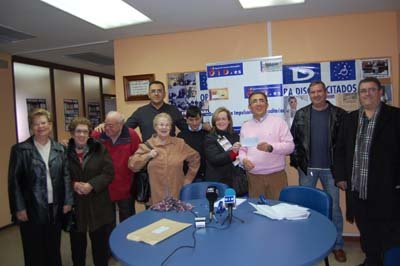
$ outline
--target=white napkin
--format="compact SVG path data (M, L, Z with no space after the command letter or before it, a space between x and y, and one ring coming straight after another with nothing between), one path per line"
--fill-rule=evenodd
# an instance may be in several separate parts
M295 220L306 219L309 217L310 213L308 209L309 208L301 207L301 206L284 203L280 203L276 205L272 206L266 205L260 205L254 204L249 202L249 204L255 208L257 210L254 213L265 216L271 219L277 220L281 220L285 219L290 220Z

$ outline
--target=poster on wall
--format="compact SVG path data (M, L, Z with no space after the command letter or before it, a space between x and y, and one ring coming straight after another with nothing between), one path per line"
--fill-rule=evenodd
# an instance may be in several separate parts
M79 116L79 104L77 99L64 99L64 117L65 131L68 131L68 127L70 123L75 117Z
M390 78L390 58L381 58L379 59L370 59L352 60L334 61L311 63L288 65L283 65L283 107L285 115L285 119L290 126L297 110L311 103L308 94L308 87L311 82L317 80L321 80L326 84L328 93L328 99L331 103L339 106L349 111L359 108L359 101L357 91L358 84L360 80L366 77L376 77L381 81L385 91L382 101L392 104L392 88Z
M209 95L208 104L210 115L219 107L225 107L229 109L231 113L235 130L239 130L242 124L247 120L251 119L252 115L248 108L248 98L251 93L255 91L263 91L268 97L269 105L268 112L275 115L283 116L284 114L282 99L283 94L282 87L282 56L269 57L259 58L228 62L210 63L206 65L207 69L207 83Z
M47 109L46 99L26 99L27 108L28 114L35 109L41 108L42 109Z
M96 102L88 102L88 118L90 121L93 127L93 128L100 124L102 122L101 119L101 114L100 103Z
M200 108L205 122L208 122L210 115L208 101L209 103L209 94L207 86L207 76L205 71L198 71L196 72L189 72L171 73L167 74L168 84L168 89L169 103L177 107L182 113L184 115L188 107L192 105L198 106Z

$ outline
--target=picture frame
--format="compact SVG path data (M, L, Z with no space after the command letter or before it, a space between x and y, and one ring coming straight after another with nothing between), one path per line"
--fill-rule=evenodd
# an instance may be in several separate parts
M148 93L148 89L150 82L154 81L155 79L155 75L153 74L145 74L141 75L137 75L125 76L123 77L124 89L125 101L149 100Z

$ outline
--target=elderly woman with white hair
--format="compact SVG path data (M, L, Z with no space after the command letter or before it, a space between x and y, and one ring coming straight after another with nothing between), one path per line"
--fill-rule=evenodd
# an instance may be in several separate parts
M137 172L141 170L148 163L148 170L150 181L151 196L150 203L154 204L161 201L167 197L178 198L180 190L182 186L191 183L196 174L200 164L200 155L180 138L169 136L173 122L171 116L165 113L161 113L156 115L153 121L153 126L156 132L147 142L152 148L151 150L146 144L140 144L139 148L133 156L129 160L129 167L132 171ZM183 165L185 160L188 164L188 170L185 176L183 170Z

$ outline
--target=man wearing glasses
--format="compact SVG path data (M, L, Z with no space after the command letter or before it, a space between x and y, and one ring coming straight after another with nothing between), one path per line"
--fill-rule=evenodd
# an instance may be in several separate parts
M380 100L384 92L379 80L373 77L369 77L360 81L358 91L361 107L345 116L340 127L335 151L333 172L336 184L341 189L346 191L347 219L351 222L355 221L360 233L361 247L366 256L365 260L361 265L383 265L382 259L384 252L392 247L400 245L400 213L399 209L400 203L400 109L387 105Z
M142 137L143 142L149 139L155 132L153 126L153 120L156 115L160 113L165 113L169 114L172 118L174 124L171 130L171 135L175 136L175 126L177 126L181 131L187 128L187 124L180 111L176 107L171 105L164 102L165 94L166 96L164 84L160 81L154 81L150 83L148 95L150 100L150 103L139 108L130 116L125 125L131 128L139 127Z

